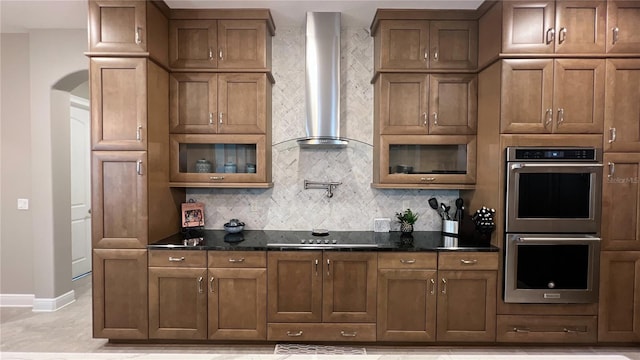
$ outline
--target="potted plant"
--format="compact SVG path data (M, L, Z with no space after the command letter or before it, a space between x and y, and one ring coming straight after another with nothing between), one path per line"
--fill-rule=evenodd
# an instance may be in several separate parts
M401 232L406 233L413 233L413 226L418 218L418 214L411 211L411 209L407 209L403 212L397 212L396 215L397 218L400 223L400 228Z

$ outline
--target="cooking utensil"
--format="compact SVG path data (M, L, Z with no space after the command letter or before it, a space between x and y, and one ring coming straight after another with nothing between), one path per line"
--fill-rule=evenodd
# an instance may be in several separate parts
M454 220L459 221L461 221L463 217L464 204L464 200L462 198L458 198L455 200L456 210Z
M445 205L444 203L440 203L440 205L442 212L442 218L445 220L451 220L450 215L449 217L448 211L450 210L450 206Z
M439 216L442 217L442 213L439 210L439 204L436 198L435 197L431 197L433 198L428 199L428 204L429 202L430 207L438 212Z

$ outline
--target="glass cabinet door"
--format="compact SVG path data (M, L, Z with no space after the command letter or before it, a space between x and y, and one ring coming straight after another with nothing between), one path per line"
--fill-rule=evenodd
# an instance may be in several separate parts
M266 135L194 135L190 134L180 135L171 135L171 153L170 178L172 183L177 182L185 183L189 186L216 187L216 183L222 187L230 187L233 183L239 187L255 187L253 186L242 186L238 183L266 183L271 181L270 174L266 167Z
M446 136L430 135L428 136L381 136L380 169L380 182L390 184L471 184L475 183L476 157L476 143L475 136Z

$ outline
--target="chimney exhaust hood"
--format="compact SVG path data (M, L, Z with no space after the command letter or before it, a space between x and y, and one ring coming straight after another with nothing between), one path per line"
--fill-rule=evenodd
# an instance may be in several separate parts
M306 12L306 62L305 67L306 129L306 138L297 140L301 148L341 148L346 147L348 141L340 137L340 32L341 14L337 12Z

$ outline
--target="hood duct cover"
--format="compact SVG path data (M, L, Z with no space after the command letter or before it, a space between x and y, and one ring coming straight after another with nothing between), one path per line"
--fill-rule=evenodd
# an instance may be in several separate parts
M305 71L306 79L305 89L306 103L306 137L297 141L302 148L310 147L326 147L330 148L345 147L348 142L340 137L340 32L341 14L336 12L307 12L306 25L306 67Z

